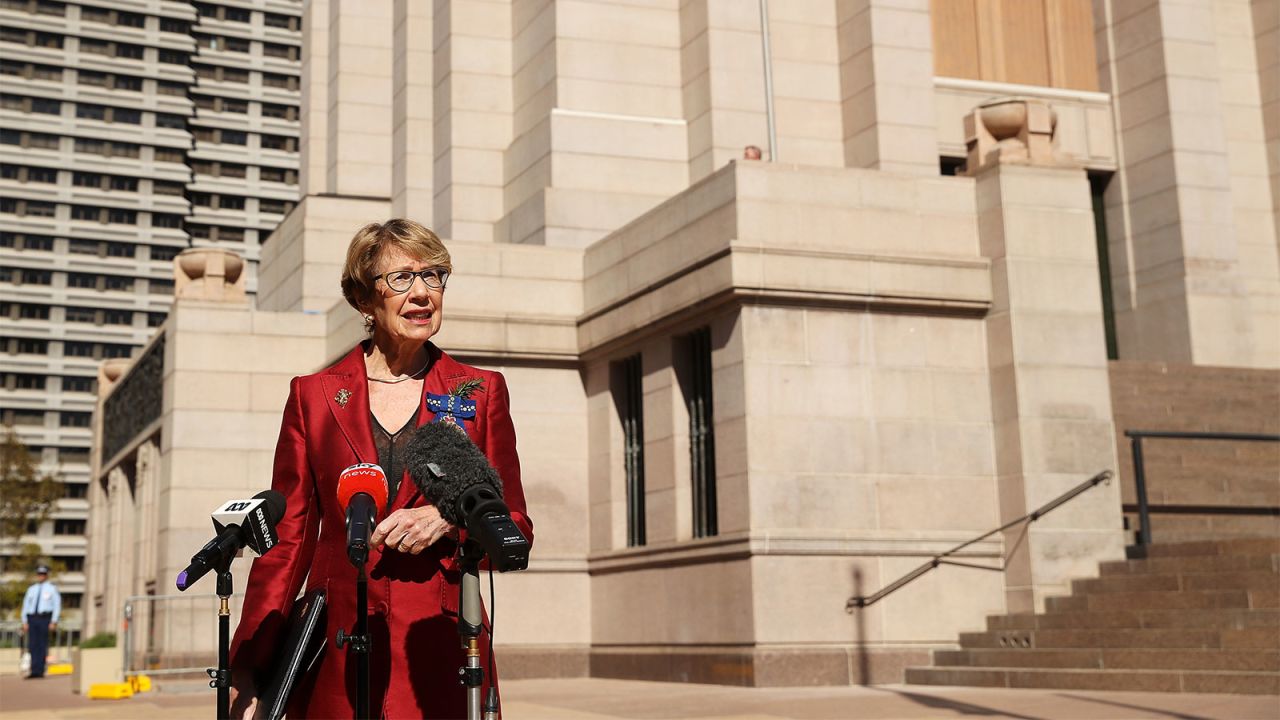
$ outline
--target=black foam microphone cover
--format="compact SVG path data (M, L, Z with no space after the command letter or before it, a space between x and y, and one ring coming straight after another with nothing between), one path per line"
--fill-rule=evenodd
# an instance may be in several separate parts
M404 460L410 476L421 490L426 500L436 506L444 520L456 526L465 528L467 518L461 501L468 490L484 488L503 496L501 479L484 454L463 431L452 425L438 422L424 425L416 430L404 448Z

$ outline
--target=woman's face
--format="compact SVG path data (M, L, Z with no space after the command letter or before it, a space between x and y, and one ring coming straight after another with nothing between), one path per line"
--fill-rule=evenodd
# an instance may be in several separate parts
M442 323L442 304L444 288L430 289L421 277L415 277L408 291L396 292L387 283L384 276L375 281L373 298L366 312L373 316L375 335L380 334L396 342L413 342L424 343L439 331ZM419 271L428 269L434 266L412 257L395 247L384 250L375 269L378 275L400 270Z

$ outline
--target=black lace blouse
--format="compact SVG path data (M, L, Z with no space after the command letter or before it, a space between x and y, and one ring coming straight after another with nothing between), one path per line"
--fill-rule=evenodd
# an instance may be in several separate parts
M371 412L374 444L377 452L378 462L386 474L388 482L388 491L387 512L396 498L405 468L403 457L405 446L413 435L421 408L418 409L398 431L388 432Z

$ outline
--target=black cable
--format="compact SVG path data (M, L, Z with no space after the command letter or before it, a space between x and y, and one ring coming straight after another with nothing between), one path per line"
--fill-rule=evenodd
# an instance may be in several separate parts
M488 571L490 590L489 621L488 625L489 639L489 670L492 683L494 663L494 623L496 615L495 608L494 574L491 566Z
M495 712L497 708L497 700L494 649L494 624L496 615L495 606L494 572L491 564L488 570L488 574L490 589L490 600L488 618L489 646L489 675L490 685L486 705L490 706Z

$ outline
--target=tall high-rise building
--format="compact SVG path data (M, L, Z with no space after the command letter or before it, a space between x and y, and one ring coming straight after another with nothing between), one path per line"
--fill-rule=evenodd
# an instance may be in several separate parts
M90 425L98 366L103 358L128 357L163 320L172 301L172 260L185 247L208 245L228 246L247 257L251 292L258 247L297 199L298 100L301 2L289 0L234 0L229 2L0 0L0 424L15 429L46 470L57 474L66 490L50 520L33 527L22 543L39 543L45 555L66 565L61 581L67 610L78 609L83 596Z

